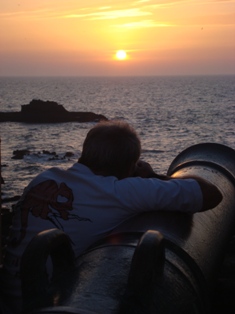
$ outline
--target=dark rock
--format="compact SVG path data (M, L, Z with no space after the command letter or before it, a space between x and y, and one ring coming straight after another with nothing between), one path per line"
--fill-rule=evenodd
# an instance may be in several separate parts
M0 112L0 122L4 122L8 121L13 122L38 123L50 123L73 122L98 122L104 120L109 120L105 116L100 114L96 114L92 112L70 112L66 110L63 106L53 101L45 101L34 99L28 104L21 106L21 112Z
M42 150L42 152L33 153L31 154L33 155L40 158L43 155L41 154L46 155L52 156L48 158L48 161L59 160L63 160L67 158L73 157L74 155L74 153L72 152L67 152L63 155L65 156L59 157L59 156L55 151L51 152L47 150ZM31 153L28 149L24 149L20 150L17 150L13 151L13 155L12 159L23 159L25 155L30 155Z
M66 152L65 156L63 157L70 158L68 157L73 157L74 155L74 153L70 152Z
M24 159L22 158L26 155L29 155L30 153L30 151L26 149L21 149L23 150L17 150L13 151L13 155L12 159Z
M50 155L52 155L56 156L56 152L52 152L45 150L43 150L43 154Z

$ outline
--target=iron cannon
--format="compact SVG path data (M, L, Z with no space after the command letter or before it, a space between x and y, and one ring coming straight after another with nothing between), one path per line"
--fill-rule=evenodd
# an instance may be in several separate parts
M216 185L220 190L223 196L222 202L214 209L190 215L181 213L165 212L146 213L135 217L124 223L107 237L96 243L82 254L79 258L75 259L67 236L61 230L50 230L38 235L28 246L23 256L21 265L23 297L23 313L37 314L42 313L112 314L152 313L169 314L204 314L211 312L211 299L217 275L223 259L228 242L233 234L235 223L235 151L227 146L211 143L205 143L192 146L181 152L173 161L167 171L170 176L196 175L204 178ZM47 256L51 256L53 267L53 274L50 282L45 274Z

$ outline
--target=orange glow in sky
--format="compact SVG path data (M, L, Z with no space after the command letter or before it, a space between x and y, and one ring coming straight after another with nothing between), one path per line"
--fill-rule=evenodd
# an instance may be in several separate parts
M49 76L124 75L179 75L216 74L235 74L235 1L223 0L143 0L123 1L89 0L85 1L69 0L46 1L38 0L0 1L0 76L26 75L39 76ZM115 55L119 49L126 52L126 57Z

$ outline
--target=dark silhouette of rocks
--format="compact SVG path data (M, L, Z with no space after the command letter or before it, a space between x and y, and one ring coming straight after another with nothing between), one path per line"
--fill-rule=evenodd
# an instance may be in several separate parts
M37 99L33 99L29 104L23 105L21 107L21 112L0 112L0 122L14 122L37 123L50 123L73 122L98 122L104 120L108 120L104 115L98 114L91 112L71 112L67 111L64 107L56 102L52 101L45 101Z
M72 152L66 152L64 157L65 157L69 158L74 156L74 153Z
M17 150L13 151L13 155L12 159L24 159L22 158L26 155L29 155L30 153L30 151L26 149L21 149L23 150Z
M59 156L56 152L51 152L47 150L43 150L42 152L32 153L30 150L26 149L23 149L19 150L15 150L13 151L13 155L11 159L23 159L25 155L26 156L30 156L31 155L36 156L39 158L43 156L41 155L47 155L52 157L48 158L48 161L55 160L61 160L68 159L74 156L74 153L72 152L66 152L63 156Z
M54 155L55 157L56 153L57 152L51 152L47 150L43 150L42 153L45 154L50 155ZM40 155L40 152L39 153Z

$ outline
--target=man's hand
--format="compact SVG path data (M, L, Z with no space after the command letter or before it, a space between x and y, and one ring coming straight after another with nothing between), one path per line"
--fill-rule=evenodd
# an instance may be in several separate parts
M144 178L157 178L162 180L166 180L170 179L170 178L164 175L160 175L156 174L149 163L141 160L139 160L136 164L135 170L133 176L138 176Z
M202 193L203 199L203 206L201 211L203 211L214 208L215 207L222 201L223 197L221 193L217 187L213 184L206 180L200 177L196 176L189 176L191 175L187 176L179 177L178 179L193 179L197 181L200 187ZM176 179L178 178L177 177L173 177Z
M195 178L195 179L198 183L201 189L203 197L203 206L202 211L209 209L211 209L215 207L222 201L223 197L221 193L217 187L208 181L201 178Z

